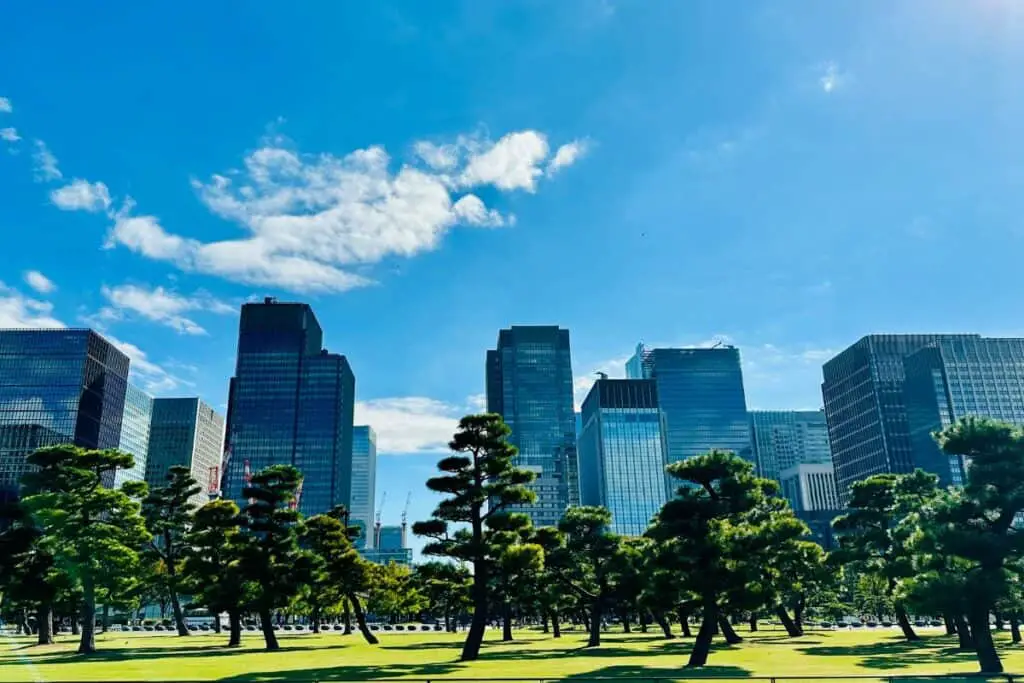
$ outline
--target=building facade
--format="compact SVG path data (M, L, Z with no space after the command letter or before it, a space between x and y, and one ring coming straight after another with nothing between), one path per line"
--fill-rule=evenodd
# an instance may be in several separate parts
M555 326L513 326L499 332L497 348L486 353L487 411L500 414L512 430L509 440L519 451L516 465L533 471L538 476L531 486L537 495L536 503L516 508L530 515L535 526L556 525L567 507L579 504L579 475L577 461L574 406L569 331Z
M581 504L607 507L612 515L612 532L628 536L641 536L648 527L651 519L663 506L667 499L661 413L658 407L657 389L654 380L634 379L602 379L595 382L582 406L582 429L578 437Z
M353 427L353 445L350 504L349 511L350 515L349 524L360 528L360 536L355 542L358 547L373 547L373 535L370 530L374 528L375 495L376 477L376 434L372 427L364 425Z
M211 489L216 488L222 461L224 432L224 418L201 400L194 398L154 398L146 471L146 480L151 489L167 485L167 475L171 466L186 466L203 490L193 498L192 502L199 505L209 501Z
M0 497L11 498L17 495L21 477L29 470L24 459L33 451L43 446L71 443L87 448L102 449L119 447L129 368L129 358L112 344L89 329L55 329L51 330L0 330Z
M779 477L783 495L788 499L793 510L799 512L812 512L839 509L839 499L836 487L833 465L829 463L800 463L781 470Z
M827 463L831 465L832 460L824 411L750 411L750 438L759 476L779 481L781 471L802 463Z
M244 505L243 491L248 475L274 464L292 464L304 474L299 509L305 516L325 512L340 504L350 508L355 380L346 358L322 348L323 332L309 304L279 303L269 297L261 303L243 304L240 320L236 370L229 386L228 418L225 475L223 479L223 496Z
M964 484L967 464L963 456L944 454L938 446L932 434L962 418L972 416L990 418L1024 427L1024 339L1004 338L963 337L939 341L904 358L904 395L914 466L938 475L941 486L959 486Z
M753 459L739 351L734 347L725 345L712 348L648 348L639 344L635 354L627 363L627 376L637 379L644 378L655 380L658 402L663 417L666 460L670 464L716 449L729 450L748 460ZM666 485L673 491L679 483L669 480Z
M131 469L119 470L115 473L114 484L117 488L124 482L145 480L154 399L130 382L127 386L118 448L134 457L134 465Z
M881 473L908 473L914 469L914 457L904 395L904 357L943 341L976 339L979 335L871 335L865 336L824 364L822 392L837 487L841 502L845 506L850 485L871 475Z

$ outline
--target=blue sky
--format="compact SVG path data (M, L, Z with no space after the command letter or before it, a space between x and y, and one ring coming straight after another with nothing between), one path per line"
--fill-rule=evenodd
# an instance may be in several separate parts
M0 326L98 326L131 353L138 383L161 395L199 394L216 407L225 402L240 302L265 295L311 302L325 330L329 349L347 354L357 374L358 414L381 434L380 483L390 493L384 521L397 521L407 491L413 491L410 518L423 518L433 506L421 487L458 415L480 405L485 350L508 324L559 324L571 330L578 389L583 393L594 369L617 374L636 342L690 345L725 336L742 349L749 404L761 408L818 407L821 364L830 354L869 332L950 331L1019 334L1022 187L1024 4L1010 0L837 1L609 0L417 2L180 2L172 10L139 4L68 3L60 10L23 0L8 4L0 30Z

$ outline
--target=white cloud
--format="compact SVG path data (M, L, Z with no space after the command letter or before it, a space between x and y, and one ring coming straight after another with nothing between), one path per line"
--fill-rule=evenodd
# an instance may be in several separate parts
M26 297L18 291L5 285L0 281L0 329L62 328L66 327L63 322L52 316L53 307L51 303Z
M625 368L626 363L633 354L624 356L610 359L587 365L587 370L581 373L574 370L574 406L576 411L580 410L582 404L600 373L604 373L610 378L622 378L626 377Z
M426 397L402 397L377 399L357 402L355 406L355 424L370 424L378 435L378 452L382 454L407 454L444 452L457 427L459 419L464 412L457 406Z
M57 159L48 148L44 142L38 139L34 141L36 149L33 155L33 159L35 171L35 177L37 181L46 182L59 179L64 176L59 169Z
M477 414L486 412L487 408L487 398L485 393L471 395L467 400L467 408L473 413Z
M99 315L101 320L117 319L126 311L136 313L149 320L165 325L183 334L198 335L205 334L206 330L193 320L182 314L192 311L205 311L226 314L234 313L234 308L205 294L198 294L191 297L187 297L159 286L151 289L131 284L126 284L115 287L103 287L101 291L105 298L111 303L111 307L101 309Z
M11 102L9 98L4 97L0 97L0 113L13 113L13 107Z
M12 143L19 141L21 138L14 127L8 127L0 129L0 139Z
M159 395L171 392L183 386L192 387L194 383L186 381L170 373L162 367L148 358L147 354L134 344L117 339L107 333L102 333L106 339L129 357L130 379L150 394Z
M47 294L55 291L57 287L52 281L39 271L33 270L25 272L23 276L24 281L33 289L40 294Z
M584 156L588 150L588 145L586 141L578 140L560 146L551 160L547 163L546 173L550 176L562 169L571 165Z
M830 61L821 66L821 74L818 80L821 88L826 94L831 93L842 86L846 79L845 75L841 71L836 63Z
M62 210L96 212L106 210L111 206L111 198L107 186L101 182L91 183L82 179L74 179L71 183L55 190L51 191L50 196L52 203Z
M214 214L242 225L250 235L208 244L167 232L155 216L135 216L130 201L116 214L106 246L123 245L150 258L172 262L182 269L212 274L248 284L276 286L297 291L340 291L374 284L372 280L350 269L374 264L389 256L410 256L436 248L450 229L458 225L489 226L511 224L514 219L486 206L477 194L459 194L458 190L481 186L534 191L549 149L545 136L533 130L508 134L495 143L476 137L460 137L452 145L418 142L412 148L429 169L403 165L393 172L391 156L379 145L357 150L344 156L301 154L285 146L288 141L277 135L246 156L243 169L212 175L207 182L192 180L200 199Z

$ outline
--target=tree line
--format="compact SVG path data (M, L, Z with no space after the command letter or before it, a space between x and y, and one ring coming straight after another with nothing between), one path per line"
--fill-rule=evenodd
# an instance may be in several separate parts
M966 480L961 487L940 489L936 477L919 470L906 475L879 474L852 485L847 511L832 522L838 546L828 554L808 537L809 531L779 494L777 483L757 476L752 464L730 452L717 450L670 465L666 471L680 484L675 496L657 513L643 537L631 538L612 533L610 511L599 507L570 507L557 527L534 528L520 507L536 500L528 485L536 475L515 465L516 450L508 441L510 430L498 414L464 416L428 488L445 496L429 520L414 524L413 532L429 540L423 551L473 568L441 591L467 602L471 621L461 654L462 660L477 660L488 623L501 621L504 640L511 640L514 620L536 622L559 638L561 622L581 623L589 633L587 645L598 648L607 619L612 616L628 631L634 623L644 630L655 624L665 638L674 638L674 621L683 637L695 637L688 666L705 666L716 636L731 644L743 641L734 626L745 619L755 631L759 616L776 617L792 638L802 636L809 616L836 621L856 611L882 619L891 615L908 641L918 639L910 614L942 615L948 634L957 634L960 649L975 652L983 673L1003 671L989 624L993 616L999 629L1008 618L1014 644L1021 641L1019 624L1024 605L1024 431L986 418L966 418L935 435L943 453L966 461Z

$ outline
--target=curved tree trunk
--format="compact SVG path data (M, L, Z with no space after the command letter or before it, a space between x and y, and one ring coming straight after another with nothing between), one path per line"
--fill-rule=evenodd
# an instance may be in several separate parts
M269 608L260 608L259 613L262 631L265 641L265 649L269 651L274 651L279 649L279 645L274 630L271 612Z
M512 610L511 605L507 600L503 602L502 619L503 632L502 641L507 642L513 640L512 629Z
M684 637L692 637L692 633L689 624L689 615L690 617L689 609L681 607L678 610L677 616L680 623L680 629Z
M601 598L597 598L592 602L590 619L591 627L587 647L596 647L601 645L601 630L603 618L603 602Z
M908 641L918 641L920 638L913 629L906 611L902 604L897 603L896 608L896 612L897 620L905 638Z
M37 620L38 645L49 645L54 643L53 634L53 614L52 605L48 603L38 607L36 612Z
M477 659L484 636L487 623L488 596L487 585L489 577L489 572L485 562L474 562L474 572L471 592L473 604L473 614L469 631L460 656L460 661L473 661ZM479 533L474 535L479 538Z
M1015 644L1020 643L1022 639L1020 628L1020 623L1017 613L1012 613L1009 619L1011 631L1012 642Z
M775 608L775 612L785 628L789 637L798 637L803 635L803 634L791 618L783 605L779 604Z
M673 639L676 637L671 630L671 626L664 613L659 610L652 611L652 616L661 629L665 639Z
M956 631L956 626L954 620L949 612L942 614L945 630L947 636L953 635Z
M370 630L367 625L364 611L357 595L353 592L348 595L348 598L351 603L353 611L355 612L357 624L360 631L367 643L375 645L380 642Z
M729 620L723 616L720 616L718 620L721 631L725 639L728 644L740 644L744 639L737 634Z
M1002 631L1005 630L1005 625L1003 617L1001 612L997 610L993 610L992 614L996 630Z
M553 636L555 638L561 638L561 631L560 627L559 618L557 611L551 611L550 616L552 626Z
M228 647L236 647L241 645L241 618L240 611L236 608L228 609L229 621L229 638Z
M962 614L958 614L954 617L956 626L956 631L958 638L958 649L965 651L969 651L974 650L975 646L973 637L966 619Z
M988 618L990 613L984 606L972 608L967 616L970 624L976 652L981 672L988 674L1002 673L1003 667L994 645Z
M350 635L352 632L351 615L351 602L347 597L344 601L343 614L343 635Z
M702 623L693 646L688 662L687 667L701 667L706 664L713 638L716 623L718 619L718 613L717 606L712 603L708 603L704 606Z

